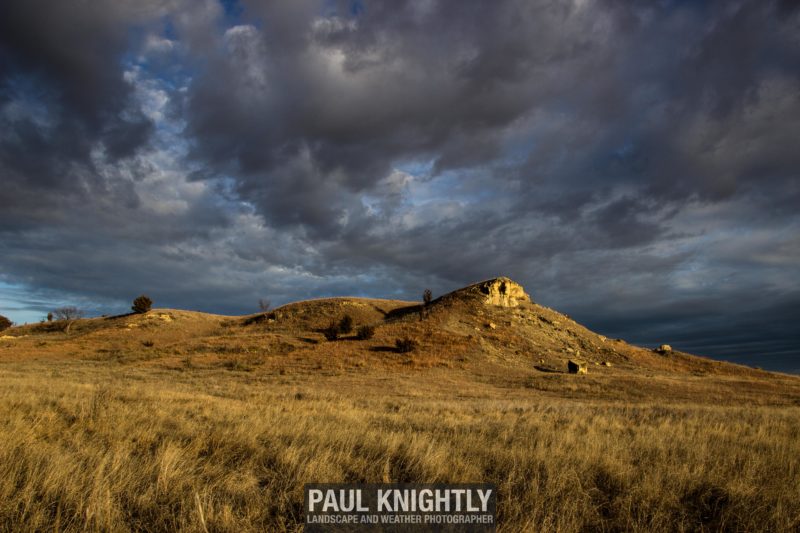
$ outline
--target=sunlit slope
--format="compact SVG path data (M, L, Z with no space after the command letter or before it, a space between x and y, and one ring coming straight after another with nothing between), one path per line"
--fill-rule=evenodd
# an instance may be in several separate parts
M447 371L449 377L504 387L533 389L545 394L591 395L614 398L635 395L663 394L690 399L697 395L716 395L721 399L734 395L754 399L793 401L800 379L673 351L661 353L597 334L555 310L536 304L520 285L507 278L496 278L465 287L425 304L405 301L361 298L331 298L295 302L265 313L236 317L158 308L145 313L28 325L6 330L0 339L0 358L11 360L65 358L173 368L217 368L266 374L329 375L344 373ZM325 330L348 316L353 329L340 333L338 340L326 340ZM567 373L569 359L586 365L588 373L578 376ZM415 349L405 352L396 348L397 340L410 339ZM359 327L370 326L374 334L366 340L357 336Z

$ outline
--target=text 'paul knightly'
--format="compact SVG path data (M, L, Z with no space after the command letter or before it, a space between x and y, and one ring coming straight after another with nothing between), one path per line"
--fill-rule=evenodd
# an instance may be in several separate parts
M368 489L352 488L350 489L310 489L308 496L308 512L336 513L341 512L434 512L438 513L445 512L488 512L489 502L493 492L491 488L483 489L479 488L411 489L377 489L370 501L375 500L376 508L371 508L364 493Z
M406 533L412 526L414 533L468 531L472 533L494 533L496 529L497 492L495 485L484 483L429 484L395 483L369 484L350 483L334 484L313 483L304 486L304 533L367 533L377 531L384 533Z

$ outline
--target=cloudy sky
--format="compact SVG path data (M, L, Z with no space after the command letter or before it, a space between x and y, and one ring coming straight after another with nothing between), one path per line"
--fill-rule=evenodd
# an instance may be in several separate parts
M524 285L535 301L558 309L602 333L646 344L668 342L684 350L800 372L800 10L793 1L421 1L4 0L0 4L0 312L18 322L38 320L54 307L71 303L95 313L123 312L142 291L162 306L236 314L256 311L259 297L279 304L311 296L342 295L418 298L426 286L439 294L484 278L506 274Z

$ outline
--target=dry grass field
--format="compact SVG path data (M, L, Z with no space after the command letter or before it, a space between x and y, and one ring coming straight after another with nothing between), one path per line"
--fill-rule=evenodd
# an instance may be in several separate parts
M554 311L526 301L515 307L484 305L469 290L437 300L422 321L414 304L381 300L335 299L291 304L264 316L228 317L159 309L146 314L81 320L69 326L55 323L11 328L0 341L0 530L8 531L302 531L302 489L305 482L496 482L500 531L797 531L800 527L800 379L674 353L665 356L596 335ZM320 328L345 313L377 328L373 339L325 341ZM566 359L578 356L590 363L587 376L564 373ZM397 353L392 344L400 337L413 337L420 346L411 353Z

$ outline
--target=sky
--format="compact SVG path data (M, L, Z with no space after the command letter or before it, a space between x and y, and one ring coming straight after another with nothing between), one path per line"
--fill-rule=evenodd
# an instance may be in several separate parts
M794 1L505 1L422 0L416 1L4 0L0 4L0 313L17 322L38 321L52 308L73 304L94 314L125 312L136 295L147 293L157 306L233 314L255 313L262 297L277 305L302 298L341 295L420 299L425 287L437 294L502 274L522 283L535 302L560 310L600 333L649 346L667 343L678 349L777 370L800 372L800 11Z

